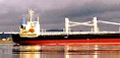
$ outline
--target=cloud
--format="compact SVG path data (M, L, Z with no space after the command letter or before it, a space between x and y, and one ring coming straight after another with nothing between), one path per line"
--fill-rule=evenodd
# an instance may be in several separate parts
M43 28L53 28L52 26L54 26L54 28L58 28L65 27L63 26L64 24L64 17L68 16L71 20L75 20L77 17L77 19L82 18L87 18L85 19L95 16L102 17L102 20L119 21L120 15L119 17L120 13L120 1L116 0L112 1L114 0L73 0L75 1L71 0L0 0L0 26L3 26L0 29L0 31L8 31L8 28L4 26L7 26L5 25L13 26L13 24L17 25L18 26L19 21L20 21L18 17L26 14L27 9L30 8L31 8L37 12L37 14L41 16L42 29ZM12 31L16 31L16 25L15 27L11 27L13 28ZM113 18L114 19L109 19L109 18ZM103 19L106 18L108 19ZM59 25L61 26L58 26ZM2 28L3 27L5 28Z

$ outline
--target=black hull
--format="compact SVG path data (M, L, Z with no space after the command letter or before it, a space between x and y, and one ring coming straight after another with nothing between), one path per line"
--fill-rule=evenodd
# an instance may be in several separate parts
M28 44L24 41L34 41L32 40L40 41L45 40L43 41L48 40L58 40L56 41L63 40L88 40L101 39L120 39L120 34L89 34L75 35L56 35L52 36L54 35L48 35L50 36L46 35L33 38L21 37L20 38L19 34L12 34L13 41L16 43L21 44Z

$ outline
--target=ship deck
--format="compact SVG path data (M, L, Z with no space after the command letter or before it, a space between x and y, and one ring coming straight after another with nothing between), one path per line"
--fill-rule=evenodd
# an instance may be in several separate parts
M68 35L81 34L114 34L119 33L120 35L120 31L106 31L94 32L90 31L92 32L88 31L76 31L65 33L67 32L61 31L63 32L40 32L40 35ZM0 32L0 34L19 34L19 32Z
M116 31L103 31L97 32L93 32L87 31L89 32L67 32L69 33L63 32L40 32L40 35L74 35L87 34L120 34L120 32Z

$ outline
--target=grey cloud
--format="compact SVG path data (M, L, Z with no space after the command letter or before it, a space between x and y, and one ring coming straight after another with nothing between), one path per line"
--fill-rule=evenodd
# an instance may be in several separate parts
M6 31L7 30L8 31L8 27L5 27L7 24L8 26L12 26L13 29L12 29L13 31L17 31L16 26L20 25L18 24L20 20L19 19L18 17L23 15L25 15L26 12L28 8L31 8L37 12L37 14L41 16L41 23L42 23L42 28L53 28L54 27L54 28L59 28L60 27L61 28L61 27L64 27L63 25L64 25L64 18L66 16L72 19L71 20L76 19L76 18L79 19L79 18L89 18L94 16L98 16L98 17L104 17L104 18L102 18L103 20L110 20L109 18L113 18L113 19L111 19L111 21L119 21L120 16L119 16L120 14L119 13L120 13L120 1L117 0L0 0L0 26L2 26L2 27L0 27L0 31ZM16 25L14 28L13 24ZM59 26L56 26L56 25L59 25ZM109 17L108 19L107 17ZM105 19L106 17L107 19ZM3 29L2 27L4 27ZM53 27L50 27L53 26ZM115 18L115 19L114 18ZM82 19L81 20L82 20ZM114 20L113 19L114 19ZM44 25L44 26L43 25Z

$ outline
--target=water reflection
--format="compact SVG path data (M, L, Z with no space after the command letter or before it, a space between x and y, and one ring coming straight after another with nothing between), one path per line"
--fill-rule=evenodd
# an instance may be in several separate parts
M41 46L35 45L37 46L16 46L16 49L14 46L13 53L14 54L18 55L19 56L15 58L120 58L120 45L86 45L72 46Z

